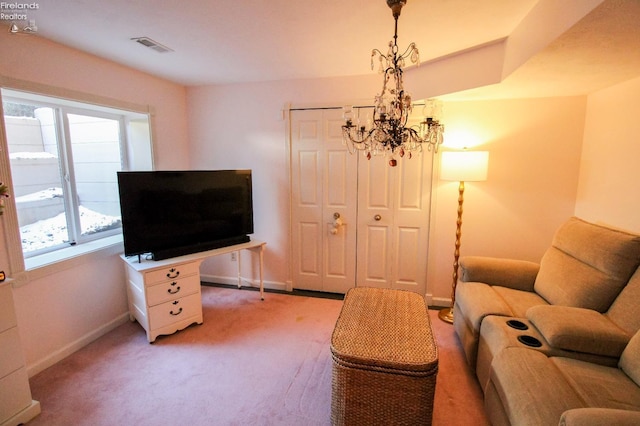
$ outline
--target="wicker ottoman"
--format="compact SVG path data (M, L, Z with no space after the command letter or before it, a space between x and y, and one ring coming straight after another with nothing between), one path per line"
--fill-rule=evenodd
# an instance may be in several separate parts
M372 288L355 288L348 291L331 339L331 349L333 361L332 382L332 406L331 419L333 425L418 425L431 424L438 365L438 355L424 298L413 292Z

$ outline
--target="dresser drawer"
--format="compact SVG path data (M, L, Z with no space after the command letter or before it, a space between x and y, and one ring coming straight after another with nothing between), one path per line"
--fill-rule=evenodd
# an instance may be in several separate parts
M202 311L200 292L193 294L171 301L158 305L149 308L149 326L151 330L161 328L188 318L193 316L200 315Z
M20 340L17 326L0 333L0 378L1 378L22 367L24 364Z
M153 306L185 296L199 291L200 285L200 279L199 275L192 275L184 278L167 281L151 286L147 287L147 302L149 306Z
M31 405L32 400L26 368L23 367L5 377L0 379L0 424L12 416Z
M0 283L0 332L1 332L17 325L16 316L13 302L12 289L11 284L7 282L3 283Z
M199 274L199 262L191 262L189 263L175 265L145 273L145 281L146 285L152 285L164 281L179 279L190 275Z

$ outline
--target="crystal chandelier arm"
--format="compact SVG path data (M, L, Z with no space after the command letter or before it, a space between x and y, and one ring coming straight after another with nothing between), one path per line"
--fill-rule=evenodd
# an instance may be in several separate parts
M383 54L379 49L373 49L371 55L371 70L375 69L374 68L374 59L377 55L379 58L380 66L379 73L383 73L385 68L389 68L393 62L395 58L394 59L390 59L387 55ZM383 59L385 63L386 62L384 66L382 65Z
M369 129L371 130L366 130L362 127L358 129L351 130L357 126L351 126L343 126L343 135L347 137L350 142L354 144L363 144L372 138L371 137L375 130L375 128Z
M420 62L419 57L419 51L417 47L413 41L407 48L403 54L398 57L402 58L406 58L410 56L411 62L419 65Z

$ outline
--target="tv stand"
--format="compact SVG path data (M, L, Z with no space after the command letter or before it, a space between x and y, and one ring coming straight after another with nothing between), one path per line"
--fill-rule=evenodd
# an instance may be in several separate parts
M238 253L238 288L242 288L241 263L240 251L247 250L259 254L260 298L264 301L263 264L263 254L265 242L254 240L248 242L161 260L146 260L142 257L129 258L121 255L125 263L130 321L137 321L146 330L148 342L153 342L160 335L172 334L194 323L202 324L203 320L199 269L201 262L207 258L234 252Z
M243 235L224 239L211 241L179 247L167 248L158 250L151 253L152 259L157 261L160 260L169 259L189 254L210 251L214 249L229 247L249 242L251 241L249 235Z

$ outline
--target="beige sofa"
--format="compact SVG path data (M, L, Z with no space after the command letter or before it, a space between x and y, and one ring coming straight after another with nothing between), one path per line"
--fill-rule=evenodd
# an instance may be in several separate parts
M485 394L485 402L489 416L495 424L559 424L563 411L543 410L539 404L554 406L558 389L571 388L566 394L574 394L574 400L567 399L566 404L572 408L625 408L630 412L617 415L635 415L632 410L640 410L640 375L629 374L620 363L624 352L627 365L632 361L640 365L640 349L629 348L629 342L640 328L640 236L589 223L574 217L560 227L539 264L525 261L479 257L463 257L460 261L461 272L454 307L454 327L461 341L469 365L475 370ZM585 399L581 389L594 379L580 380L570 378L576 371L591 375L591 370L577 368L559 372L558 366L566 367L572 363L589 366L603 374L626 372L626 380L638 393L628 392L633 403L627 405L605 404L595 399ZM568 424L593 411L566 412L562 421ZM528 401L524 410L513 408L517 401ZM541 372L556 372L547 374L542 383L537 376ZM532 414L546 412L543 422ZM613 392L619 385L615 379L610 385ZM610 410L604 416L614 415Z
M539 351L518 347L507 347L494 358L490 379L485 389L485 408L492 425L586 425L640 425L640 333L636 333L622 354L617 368L563 357L548 357Z

